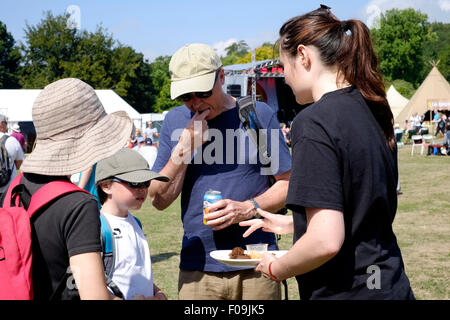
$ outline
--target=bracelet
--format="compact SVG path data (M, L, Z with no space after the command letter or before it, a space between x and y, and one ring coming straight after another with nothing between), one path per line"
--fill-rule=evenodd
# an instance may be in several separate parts
M270 262L268 266L269 275L271 279L277 281L275 282L280 282L279 278L278 280L272 273L271 268L272 263L276 260L274 260Z
M254 217L252 218L257 219L261 218L261 216L258 212L257 209L260 208L260 207L256 201L252 198L250 199L249 199L252 203L254 207L255 210Z

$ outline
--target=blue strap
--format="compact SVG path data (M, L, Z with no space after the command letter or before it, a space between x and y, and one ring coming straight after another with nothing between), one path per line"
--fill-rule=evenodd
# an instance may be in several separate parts
M258 121L256 117L253 112L249 112L249 125L251 129L255 130L259 129Z
M111 231L108 223L102 215L100 215L101 225L101 232L104 243L104 252L107 253L112 253L113 251L113 239Z
M141 229L143 229L141 221L137 218L138 217L133 216L136 221Z

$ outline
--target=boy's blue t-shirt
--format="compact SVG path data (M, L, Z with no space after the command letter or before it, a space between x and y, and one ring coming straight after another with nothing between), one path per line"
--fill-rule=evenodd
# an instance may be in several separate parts
M241 236L247 228L234 224L220 231L213 231L212 228L203 224L203 195L209 190L221 191L223 199L229 199L237 201L244 201L263 193L269 188L268 175L261 175L261 166L255 146L251 142L238 116L238 109L235 107L222 113L215 118L208 121L210 140L198 149L187 169L181 193L181 215L184 231L180 261L180 270L195 270L217 272L225 272L239 269L226 266L210 257L209 253L214 250L232 249L237 246L244 248L246 244L259 243L269 243L269 250L277 250L274 234L258 230L246 239ZM266 104L257 101L257 115L262 127L269 129L267 133L268 138L269 152L273 149L272 162L275 167L274 176L291 170L291 156L281 131L275 112ZM165 117L160 136L160 143L157 158L153 167L154 171L159 172L167 163L183 129L194 115L185 105L172 109ZM274 142L274 147L271 146L271 138ZM272 138L270 129L274 129Z

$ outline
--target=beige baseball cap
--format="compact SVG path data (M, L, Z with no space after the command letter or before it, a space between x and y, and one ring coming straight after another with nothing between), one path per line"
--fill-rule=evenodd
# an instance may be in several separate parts
M171 99L175 99L184 94L192 92L205 92L209 91L214 87L216 72L222 65L221 60L213 48L205 44L188 44L179 49L172 57L169 66L169 70L171 77Z

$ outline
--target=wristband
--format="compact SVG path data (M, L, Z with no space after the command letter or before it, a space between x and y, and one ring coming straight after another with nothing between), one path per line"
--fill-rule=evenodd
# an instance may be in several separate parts
M261 216L258 212L257 209L260 208L260 207L256 201L252 198L249 200L252 202L255 209L254 217L252 218L257 219L261 218Z
M269 275L271 279L277 282L280 282L279 278L278 280L272 273L271 268L272 263L276 260L274 260L270 262L268 266Z

